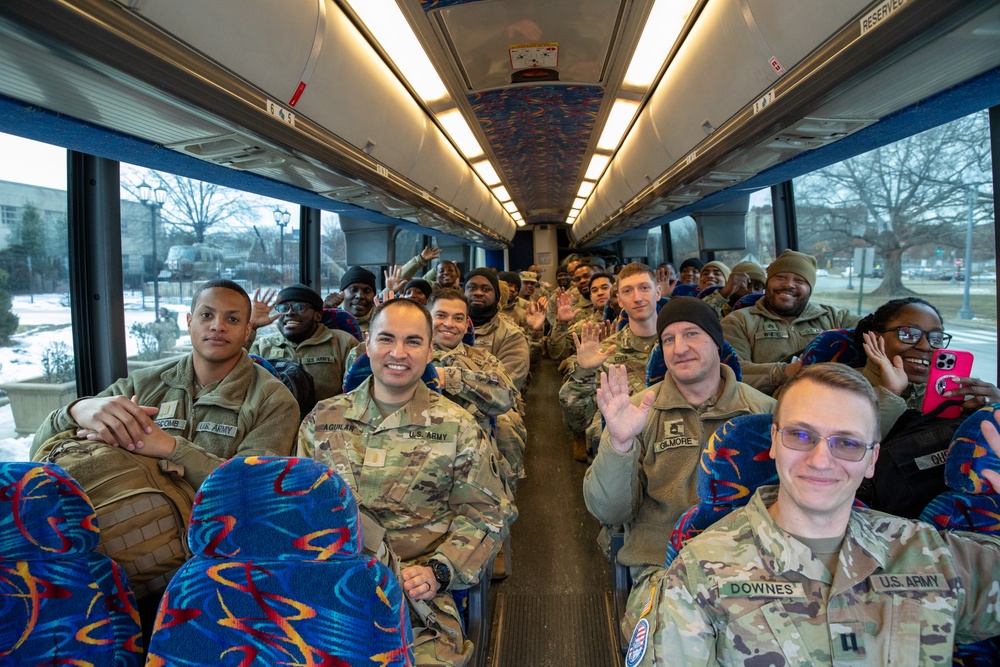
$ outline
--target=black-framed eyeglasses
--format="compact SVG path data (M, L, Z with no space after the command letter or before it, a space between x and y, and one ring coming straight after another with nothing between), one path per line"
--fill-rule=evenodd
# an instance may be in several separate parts
M874 449L876 443L868 443L852 437L835 435L828 437L823 437L809 429L799 428L788 428L777 430L781 435L781 442L787 448L798 451L811 451L822 440L826 441L832 456L839 459L855 462L863 460L867 451Z
M928 344L934 349L943 349L948 347L952 338L952 335L939 331L926 331L914 326L899 326L883 330L881 333L886 333L890 331L895 332L899 341L905 344L914 345L918 343L925 334L928 340Z
M284 302L275 305L273 311L282 315L292 312L298 315L302 315L313 307L303 302Z

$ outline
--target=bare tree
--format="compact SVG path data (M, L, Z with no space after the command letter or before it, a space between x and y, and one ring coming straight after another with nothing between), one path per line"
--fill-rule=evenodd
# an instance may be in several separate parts
M967 193L970 187L982 194L991 193L988 117L984 111L907 138L804 176L795 182L797 203L806 214L800 216L800 235L815 246L803 243L804 249L814 252L824 249L844 249L856 245L872 246L884 261L884 275L881 285L872 294L888 296L913 293L902 285L902 265L904 252L922 246L964 247L964 228L967 217ZM976 206L976 225L992 221L992 205L981 201Z
M121 185L124 190L140 201L139 184L144 181L154 188L162 187L167 190L166 200L160 212L160 218L167 229L182 233L193 243L204 243L207 231L228 222L251 223L258 219L261 208L265 206L261 198L255 195L215 184L144 169L132 168L124 172Z

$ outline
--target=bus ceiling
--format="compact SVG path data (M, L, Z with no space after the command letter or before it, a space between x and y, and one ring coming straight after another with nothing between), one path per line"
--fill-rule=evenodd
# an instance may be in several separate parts
M1000 7L987 0L844 1L835 3L765 2L758 0L620 0L465 2L305 2L158 0L40 0L0 5L0 93L12 104L49 111L118 141L67 136L65 144L86 143L95 154L256 191L379 222L410 224L496 249L509 243L519 225L571 222L570 237L579 245L594 245L689 214L893 140L885 123L902 123L909 134L999 102ZM397 51L373 5L385 16L396 15L417 47L410 55ZM924 104L963 87L957 109ZM431 66L431 85L408 68L422 54ZM651 56L645 29L667 46ZM24 130L0 118L0 129L29 136Z

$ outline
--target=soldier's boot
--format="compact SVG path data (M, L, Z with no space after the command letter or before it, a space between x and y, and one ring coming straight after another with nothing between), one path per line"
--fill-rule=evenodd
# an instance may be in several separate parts
M508 536L503 542L501 549L498 552L494 562L491 577L494 581L506 578L511 572L510 553L510 537Z
M574 432L573 449L573 456L576 461L587 462L587 449L588 451L586 433L584 432Z

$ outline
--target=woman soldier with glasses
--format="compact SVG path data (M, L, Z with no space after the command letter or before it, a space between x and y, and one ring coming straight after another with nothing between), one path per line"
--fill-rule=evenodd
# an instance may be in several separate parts
M907 408L920 409L927 383L932 353L937 349L947 348L952 336L944 332L942 319L936 308L924 300L916 297L908 297L889 301L859 322L855 330L855 341L864 348L868 358L863 374L876 390L880 406L881 429L883 438ZM990 383L970 377L960 377L955 379L961 388L945 393L956 398L964 396L963 411L970 412L992 403L1000 402L1000 390Z

